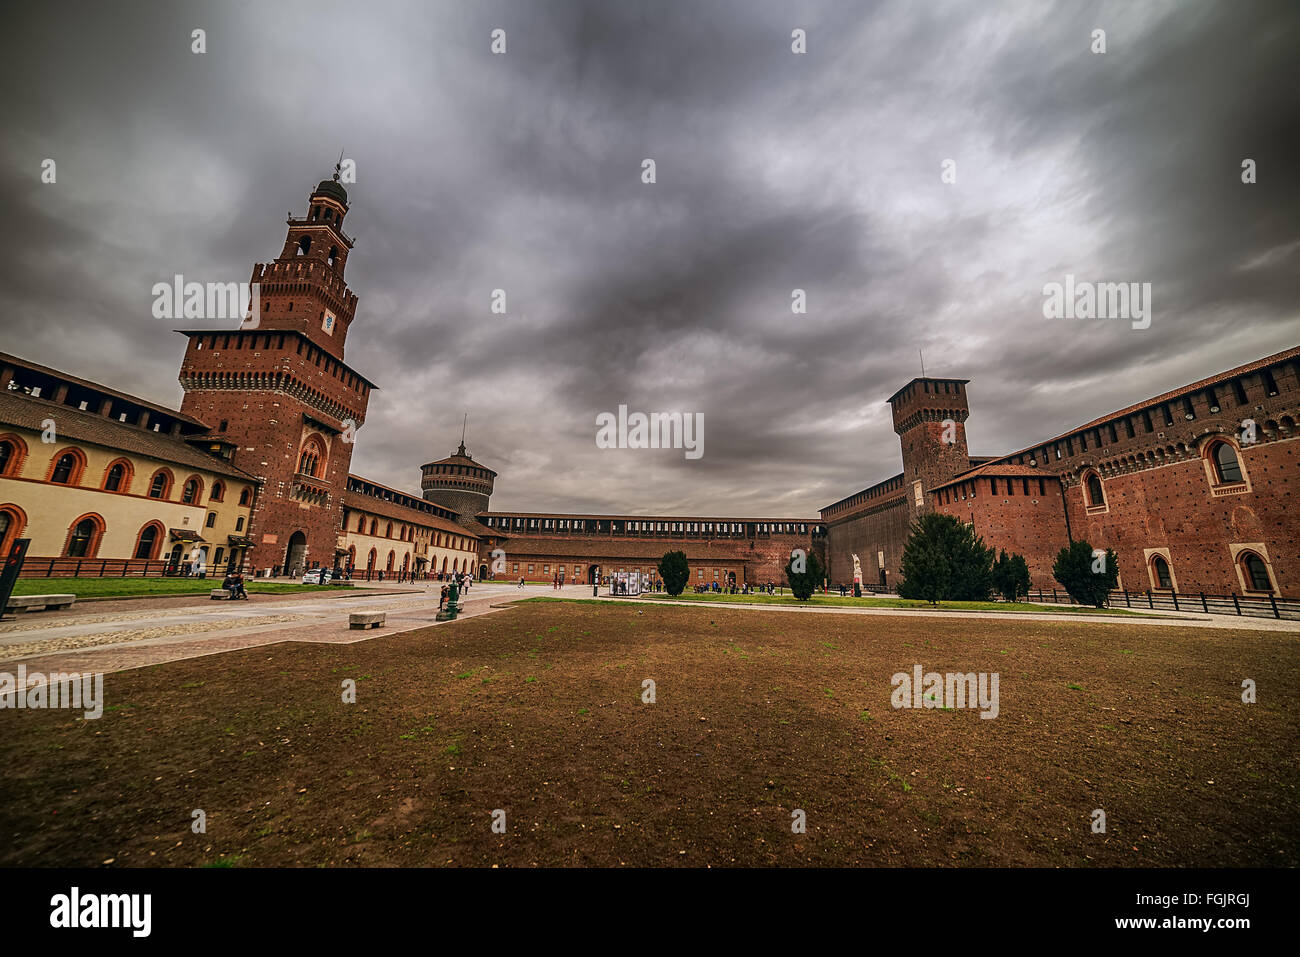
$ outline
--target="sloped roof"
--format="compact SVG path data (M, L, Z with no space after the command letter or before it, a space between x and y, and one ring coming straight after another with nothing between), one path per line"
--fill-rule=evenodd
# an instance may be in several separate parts
M73 407L9 390L0 390L0 423L39 432L43 430L43 420L54 419L60 441L85 442L105 448L148 457L194 470L203 470L256 483L256 478L221 459L193 448L184 438L144 429Z

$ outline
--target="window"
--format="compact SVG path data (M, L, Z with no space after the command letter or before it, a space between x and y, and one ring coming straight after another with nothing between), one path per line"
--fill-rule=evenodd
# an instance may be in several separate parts
M199 500L201 489L201 484L197 478L192 477L185 482L183 487L182 500L183 504L193 504Z
M77 466L77 458L73 453L69 452L62 455L57 461L51 475L50 482L57 484L74 484L73 476Z
M1097 473L1093 472L1087 476L1086 483L1088 505L1094 507L1104 506L1106 504L1101 481Z
M1167 590L1172 590L1173 586L1169 565L1165 558L1159 555L1155 555L1152 560L1152 571L1157 584L1157 588Z
M148 494L150 498L161 499L165 498L169 489L170 482L168 474L164 471L160 470L152 478Z
M10 462L16 460L16 450L14 444L8 441L0 442L0 475L8 474L8 469Z
M224 494L225 490L223 482L216 481L213 486L210 497L211 501L219 502L224 500Z
M160 535L160 525L150 524L141 529L133 556L136 559L151 560L157 557L157 548Z
M117 492L123 490L123 482L126 475L126 469L125 465L121 463L117 463L110 468L107 474L104 487L106 491Z
M241 492L239 502L240 507L249 505L251 498L251 489L246 487Z
M1258 555L1252 552L1247 552L1242 555L1241 562L1250 590L1269 592L1273 590L1271 581L1266 564Z
M305 255L309 252L311 245L311 240L309 236L304 236L299 239L296 255L300 256Z
M1235 451L1231 445L1225 442L1216 443L1213 453L1213 463L1216 477L1219 484L1225 484L1242 483L1244 479L1239 460Z
M205 527L212 528L216 525L217 515L215 512L209 512L207 516Z
M94 518L88 517L79 521L71 530L66 551L66 557L79 558L93 557L99 534L99 526Z
M242 531L244 527L244 523L245 519L242 516L236 519L235 531Z

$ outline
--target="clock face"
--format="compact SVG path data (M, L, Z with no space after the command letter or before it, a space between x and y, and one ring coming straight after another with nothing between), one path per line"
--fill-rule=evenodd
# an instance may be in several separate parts
M322 329L328 334L332 334L336 318L332 312L325 310L322 322Z

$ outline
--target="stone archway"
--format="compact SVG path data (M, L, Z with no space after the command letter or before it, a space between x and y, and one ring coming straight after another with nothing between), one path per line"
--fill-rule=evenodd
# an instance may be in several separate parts
M304 568L307 543L305 533L299 530L290 537L286 548L283 574L294 577L300 574Z
M587 580L587 584L598 584L600 579L600 566L596 564L591 564L588 569Z

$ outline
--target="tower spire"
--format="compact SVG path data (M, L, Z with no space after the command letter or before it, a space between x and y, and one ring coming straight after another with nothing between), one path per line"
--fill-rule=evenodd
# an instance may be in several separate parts
M341 150L339 159L336 164L333 176L333 181L337 182L340 180L341 168L341 164L343 157L345 151Z
M465 413L463 422L462 437L458 451L458 455L466 456L465 437L467 426L467 413Z

